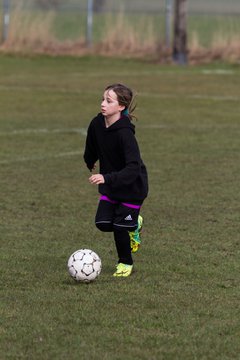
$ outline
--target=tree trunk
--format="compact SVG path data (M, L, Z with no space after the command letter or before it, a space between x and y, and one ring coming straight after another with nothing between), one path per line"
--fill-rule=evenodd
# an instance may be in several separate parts
M105 0L94 0L93 5L94 3L93 7L94 5L94 12L101 12L105 4Z
M179 64L186 64L187 62L187 32L186 28L187 4L187 0L175 0L174 31L173 55L173 60Z

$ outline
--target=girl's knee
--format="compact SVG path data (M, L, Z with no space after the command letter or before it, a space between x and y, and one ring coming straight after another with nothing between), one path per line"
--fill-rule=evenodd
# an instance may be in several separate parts
M114 224L113 227L113 231L116 232L125 232L133 231L137 228L136 227L132 228L134 227L122 226L117 225L119 224Z
M98 222L95 223L95 224L98 229L103 232L112 232L113 230L113 228L112 223Z

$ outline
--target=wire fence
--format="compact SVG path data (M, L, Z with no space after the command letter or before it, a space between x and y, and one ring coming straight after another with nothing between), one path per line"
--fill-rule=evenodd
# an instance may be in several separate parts
M99 43L108 43L107 47L111 48L113 43L118 44L124 39L129 41L125 48L137 43L143 48L150 48L153 43L160 43L170 46L172 42L172 36L174 0L67 0L2 0L0 11L0 19L2 44L7 43L16 43L16 39L21 42L27 42L27 36L40 42L47 42L55 40L60 42L73 41L80 41L89 47ZM188 0L188 18L187 22L189 43L193 46L209 46L211 42L222 36L235 37L240 37L240 0Z
M123 9L127 12L142 13L154 13L164 11L167 0L115 0L92 0L95 12L117 12ZM37 9L48 10L50 9L58 11L86 11L88 7L88 0L16 0L2 0L2 4L9 3L13 8L20 4L27 9ZM239 0L200 0L188 0L188 9L190 14L194 13L203 14L240 14L240 4ZM174 0L170 1L174 3Z

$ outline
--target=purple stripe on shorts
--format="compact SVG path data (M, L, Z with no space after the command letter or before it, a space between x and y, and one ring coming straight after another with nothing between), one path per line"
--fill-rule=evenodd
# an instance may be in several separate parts
M100 197L100 201L103 200L103 201L107 201L113 204L117 204L117 201L112 200L106 196L105 195L101 195Z
M141 205L137 205L126 203L122 203L122 205L123 205L130 208L136 209L140 209L141 207Z

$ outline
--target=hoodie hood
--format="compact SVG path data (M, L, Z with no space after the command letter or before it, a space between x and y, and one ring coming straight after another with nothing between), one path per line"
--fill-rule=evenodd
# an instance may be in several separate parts
M135 135L135 127L131 122L128 116L124 115L122 115L120 119L107 128L105 128L107 132L116 131L125 128L129 128ZM100 118L104 127L105 127L105 119L104 117L100 112L97 117L98 117L100 121Z

